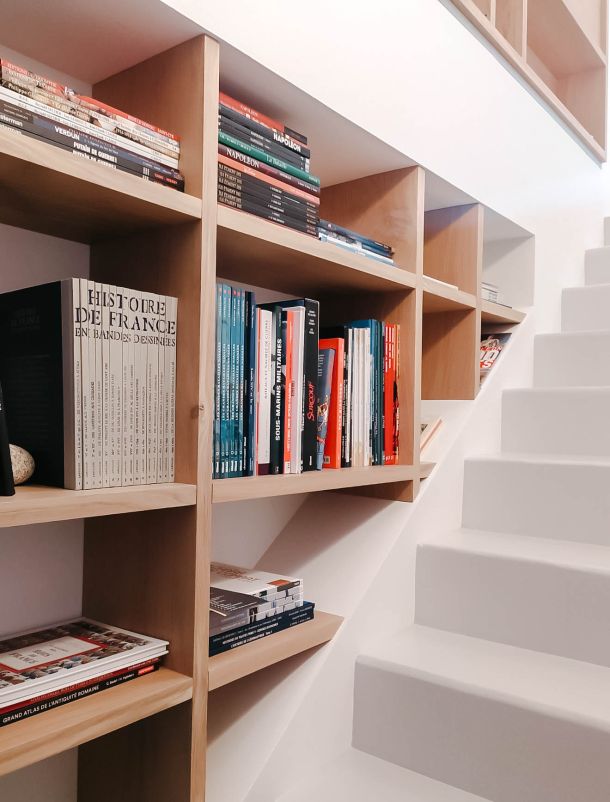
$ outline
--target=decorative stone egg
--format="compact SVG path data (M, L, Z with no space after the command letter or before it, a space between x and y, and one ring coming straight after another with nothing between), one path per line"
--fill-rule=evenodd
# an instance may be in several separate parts
M31 478L35 469L35 462L31 454L23 448L10 444L10 453L13 473L14 483L16 485L22 484Z

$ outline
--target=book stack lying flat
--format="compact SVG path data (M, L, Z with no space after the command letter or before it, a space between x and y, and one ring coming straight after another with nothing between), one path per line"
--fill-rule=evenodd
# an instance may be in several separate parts
M174 298L81 279L68 279L0 295L0 382L3 388L10 439L33 454L36 464L35 483L79 490L174 481L177 310L179 302Z
M319 340L319 303L312 299L289 300L257 305L254 293L219 282L216 297L216 337L213 472L214 478L296 473L327 468L397 464L399 437L398 371L400 326L375 320L361 320L328 330L326 338Z
M318 227L318 236L321 241L333 244L355 253L358 253L390 265L394 265L393 256L394 252L391 246L366 237L356 232L325 220L320 220Z
M0 641L0 727L25 719L137 678L157 670L163 655L167 654L167 642L85 619L78 619L40 630L14 635Z
M502 303L502 297L499 290L498 286L494 284L487 282L483 281L481 287L481 295L483 300L485 300L496 303Z
M184 180L179 171L180 143L177 136L121 111L16 65L4 59L0 59L0 125L19 131L25 135L51 144L86 159L184 192Z
M229 650L312 619L314 614L314 604L304 601L302 580L261 571L257 569L248 569L220 563L212 563L210 577L210 656Z
M320 197L320 180L310 173L310 153L305 136L225 94L220 92L219 113L219 147L218 200L225 205L248 212L281 225L317 237Z

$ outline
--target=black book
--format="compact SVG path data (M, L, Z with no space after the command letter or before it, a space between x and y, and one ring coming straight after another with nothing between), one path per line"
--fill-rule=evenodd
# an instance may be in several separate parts
M259 178L229 167L220 161L219 166L219 181L227 186L244 189L254 194L260 194L273 197L285 203L289 203L302 211L310 212L319 221L319 204L308 200L304 197L279 188L268 181L262 172Z
M224 117L219 115L219 130L244 142L260 149L306 172L309 172L309 159L305 158L294 151L286 148L270 139L254 132Z
M313 227L317 226L317 215L304 207L298 207L291 203L281 199L271 193L260 192L256 187L251 188L247 186L235 186L224 181L223 176L219 176L218 189L219 196L231 198L238 202L245 199L273 211L300 222L309 224Z
M310 602L304 602L302 606L269 617L264 619L209 638L209 653L210 657L233 649L251 642L312 620L314 616L315 605Z
M11 496L15 494L12 466L9 444L8 430L1 384L0 386L0 496Z
M304 392L302 438L302 465L303 471L316 470L317 460L317 397L318 375L319 327L319 301L309 298L282 302L282 308L300 306L305 308L304 376Z
M219 187L218 200L223 204L252 214L283 226L312 236L317 237L317 229L313 224L300 221L255 202L255 200L249 197L234 197L227 193L222 192Z
M80 361L80 303L78 279L69 279L7 293L0 295L0 382L3 388L7 419L13 442L31 452L36 464L36 481L40 484L79 489L77 452L75 413L75 372Z
M223 117L227 118L235 123L279 144L283 145L285 149L291 150L306 158L310 158L311 153L308 147L297 140L279 131L270 128L252 119L221 103L219 105L219 114Z

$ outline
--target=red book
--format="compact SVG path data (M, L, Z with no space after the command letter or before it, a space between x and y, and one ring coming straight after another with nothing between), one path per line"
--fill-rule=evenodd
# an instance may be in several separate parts
M307 138L303 135L296 132L287 127L282 123L254 109L222 92L219 92L219 102L239 113L267 127L278 131L287 135L303 144L307 145Z
M319 339L319 349L327 348L334 350L335 354L332 375L328 425L324 450L323 468L333 469L341 467L342 420L343 408L344 376L344 340L340 338Z
M320 202L320 198L307 192L264 173L239 161L237 161L219 153L218 158L219 163L223 164L246 175L276 187L284 192L314 205L319 206ZM248 156L250 163L255 163L260 164Z

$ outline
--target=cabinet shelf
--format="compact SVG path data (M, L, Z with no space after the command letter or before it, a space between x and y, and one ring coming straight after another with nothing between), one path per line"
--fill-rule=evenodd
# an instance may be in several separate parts
M0 775L6 774L85 743L184 702L192 698L193 683L190 678L161 667L156 673L142 677L22 721L8 725L0 730Z
M484 300L483 299L481 307L481 317L483 322L497 323L516 324L522 322L527 314L522 311Z
M472 294L450 286L443 286L443 284L428 277L424 276L423 281L423 312L430 313L449 311L456 311L462 309L473 309L476 305L476 297Z
M416 280L414 274L397 266L386 265L368 257L351 253L341 248L241 211L218 204L217 273L220 277L298 295L314 295L337 292L381 292L414 288Z
M179 224L201 218L202 203L198 198L92 162L54 146L5 128L0 128L0 223L83 242L160 225Z
M0 499L0 528L119 514L193 505L196 503L196 486L188 484L167 483L159 484L77 491L41 486L25 486L17 488L15 496Z
M211 691L284 660L330 641L334 636L343 622L343 617L316 611L313 620L274 634L210 658L209 663L209 690Z
M213 503L230 502L303 493L316 492L390 483L412 481L418 474L418 469L411 465L396 465L392 466L375 466L360 468L347 468L306 472L301 474L273 475L213 480Z

